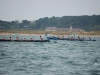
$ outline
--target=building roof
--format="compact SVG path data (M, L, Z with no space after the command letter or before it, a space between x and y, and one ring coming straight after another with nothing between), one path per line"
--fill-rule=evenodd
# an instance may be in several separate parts
M68 28L63 28L51 27L47 27L46 30L55 31L71 31L69 30L74 31L84 31L80 28L70 28L72 29Z

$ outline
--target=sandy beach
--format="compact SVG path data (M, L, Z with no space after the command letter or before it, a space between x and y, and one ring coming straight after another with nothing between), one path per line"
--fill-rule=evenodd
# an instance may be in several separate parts
M34 34L22 33L15 33L19 36L40 36L45 34ZM13 33L6 33L8 32L4 33L5 32L1 33L0 32L0 36L12 36L16 34ZM100 37L100 35L91 35L83 34L85 35L79 34L77 35L82 36L89 36ZM52 34L55 36L61 36L59 37L66 36L70 36L67 34L62 35L58 34Z
M18 33L19 36L33 36L37 35L35 36L41 35L43 34L29 34L25 33L27 34L23 33ZM1 36L5 35L3 36L7 35L5 36L9 35L7 36L12 35L16 35L13 33L0 33Z
M80 36L96 36L96 37L100 36L100 31L86 31L80 32L66 31L52 31L38 30L0 30L0 35L3 36L11 36L17 34L19 36L38 36L46 34L44 33L49 33L53 35L54 36L62 36L60 37L65 36L69 36L71 34L76 34Z

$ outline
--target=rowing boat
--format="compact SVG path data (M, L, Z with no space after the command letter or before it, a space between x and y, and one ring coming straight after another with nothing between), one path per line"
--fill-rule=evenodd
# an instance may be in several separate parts
M49 40L11 40L5 39L7 40L1 39L0 38L0 42L49 42Z

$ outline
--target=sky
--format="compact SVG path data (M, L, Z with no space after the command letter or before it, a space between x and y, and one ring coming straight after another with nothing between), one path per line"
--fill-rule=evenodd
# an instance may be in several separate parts
M27 20L31 21L38 20L39 18L50 17L48 18L55 16L55 17L70 16L74 16L89 15L100 15L100 0L0 0L0 20L5 21L12 21L19 20L19 21L23 20Z

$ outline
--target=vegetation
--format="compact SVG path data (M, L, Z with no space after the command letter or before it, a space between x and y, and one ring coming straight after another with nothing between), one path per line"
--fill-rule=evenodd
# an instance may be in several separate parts
M54 16L50 18L47 17L41 18L32 22L33 21L23 20L21 21L23 22L20 22L17 20L9 22L0 20L0 30L43 30L47 27L59 27L63 28L61 27L65 28L70 27L70 25L76 28L80 28L87 31L100 31L100 15L94 15L90 16L88 15L84 15L82 16L69 16L55 17Z
M22 34L36 34L41 35L46 33L46 31L44 30L0 30L0 34L3 35L7 35L11 34L15 33ZM75 33L75 34L82 35L88 35L93 36L94 35L99 36L100 35L100 31L87 31L89 32L85 31L83 32L79 32L65 31L50 31L51 34L58 35L67 35ZM10 34L8 34L8 33L9 33Z

